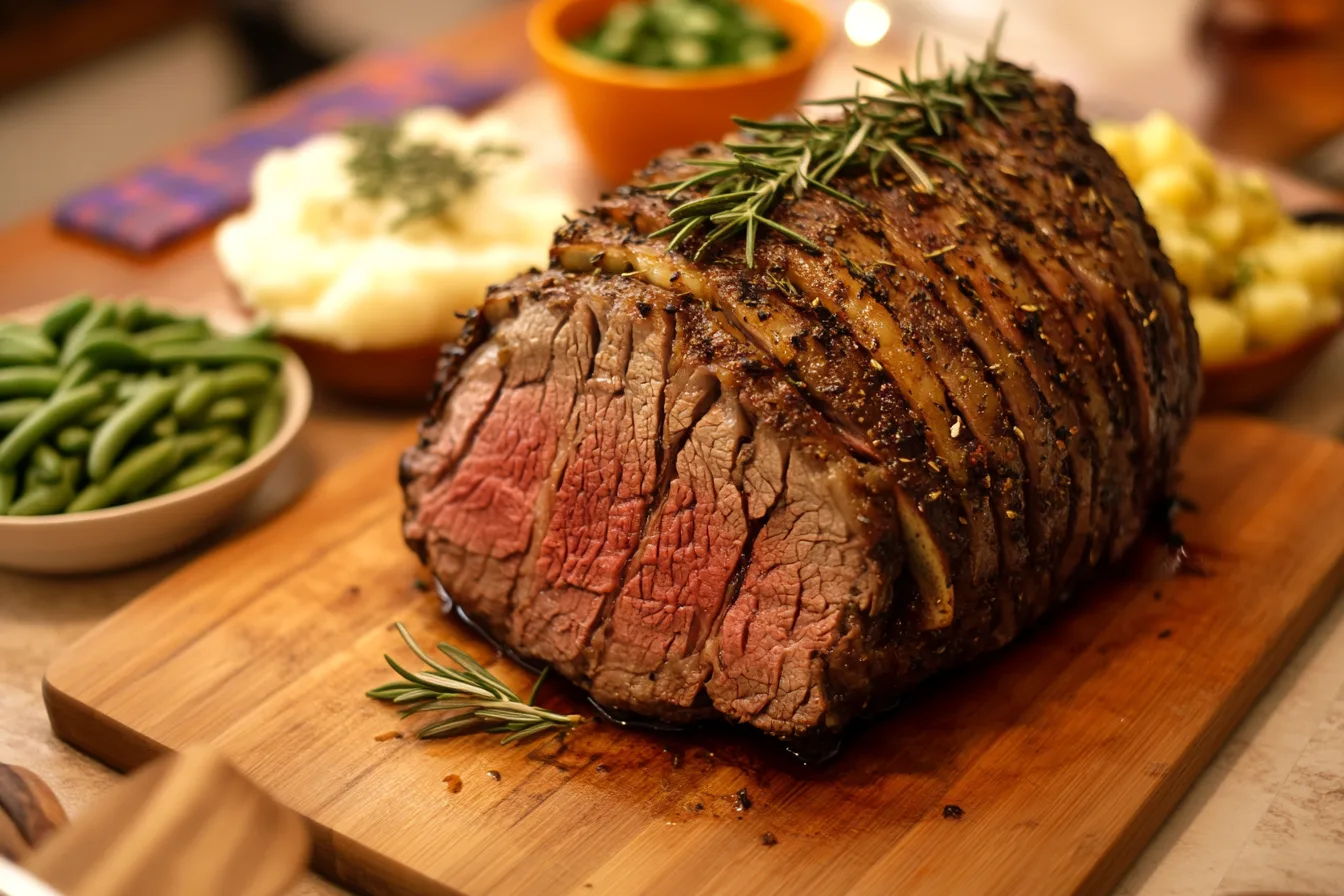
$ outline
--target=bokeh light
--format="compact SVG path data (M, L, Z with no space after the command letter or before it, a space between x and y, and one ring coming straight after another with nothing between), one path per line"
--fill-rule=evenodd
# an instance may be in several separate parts
M847 9L844 19L844 30L849 39L855 44L862 47L872 46L879 42L888 32L891 22L891 16L886 7L876 0L854 0Z

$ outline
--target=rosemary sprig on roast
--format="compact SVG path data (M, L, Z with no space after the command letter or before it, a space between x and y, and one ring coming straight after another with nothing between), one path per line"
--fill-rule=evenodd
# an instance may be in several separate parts
M430 142L415 142L404 139L399 124L374 122L351 125L344 132L354 146L345 165L352 179L356 197L373 200L392 198L401 201L405 210L393 224L394 229L416 219L442 217L459 198L472 190L490 171L491 164L499 159L517 156L520 151L514 146L486 144L463 150Z
M939 77L924 79L921 71L922 43L916 54L916 72L912 80L903 69L896 80L862 68L855 70L884 84L886 93L863 93L813 102L808 105L837 106L844 115L815 121L800 113L798 118L764 121L734 119L742 135L725 145L731 158L686 159L686 164L704 170L681 180L653 185L675 199L686 191L704 191L673 207L670 224L653 235L672 235L669 248L676 249L694 236L701 236L694 258L698 259L725 242L744 236L746 265L753 266L756 240L765 227L816 250L818 246L771 216L780 203L814 189L861 208L862 202L832 185L838 174L867 169L875 185L884 168L894 162L920 191L932 192L936 185L919 160L929 159L959 170L959 163L937 150L938 139L960 122L978 128L977 116L984 113L1003 123L1001 105L1011 102L1030 81L1031 73L997 60L997 50L1003 19L999 20L982 59L969 58L960 71L944 66L939 52Z
M507 734L500 743L509 744L549 730L572 728L582 721L582 716L553 713L535 705L536 696L545 677L545 670L537 679L526 701L522 699L478 662L462 650L444 642L436 647L459 668L451 668L434 659L414 640L404 625L398 622L395 628L409 647L431 669L417 673L410 672L389 655L385 655L386 662L406 681L386 684L368 691L366 696L403 706L402 718L421 712L446 711L455 714L425 726L417 732L420 738L444 737L481 731Z

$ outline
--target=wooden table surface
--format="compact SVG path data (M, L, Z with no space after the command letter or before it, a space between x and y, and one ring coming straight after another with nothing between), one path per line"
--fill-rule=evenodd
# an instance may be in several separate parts
M1230 740L1120 886L1116 893L1167 896L1283 891L1339 894L1344 876L1344 603L1339 601ZM115 774L52 737L40 697L42 671L53 656L101 619L228 534L227 530L204 544L167 559L122 573L74 578L38 578L0 571L0 761L28 767L47 779L73 816L110 785ZM81 288L112 295L141 294L185 308L214 311L229 308L229 299L206 234L148 258L134 258L54 232L45 213L0 233L0 314L48 302ZM237 531L278 510L308 482L348 460L410 418L406 413L383 413L320 398L298 444L230 531ZM501 104L498 113L526 126L525 135L547 135L532 147L540 164L582 198L597 189L583 169L557 97L543 83L531 82ZM522 5L514 3L426 44L461 70L489 74L530 65L522 34ZM1285 422L1338 437L1344 429L1344 341L1338 341L1306 378L1265 413ZM816 71L812 89L830 91L847 84L852 54L836 51ZM341 892L311 874L294 892L304 894ZM262 116L288 98L283 94L242 112L240 117ZM909 52L904 45L882 53Z

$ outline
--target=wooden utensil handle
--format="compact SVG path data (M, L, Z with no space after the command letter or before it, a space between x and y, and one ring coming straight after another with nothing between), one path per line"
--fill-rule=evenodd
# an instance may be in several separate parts
M267 795L222 756L203 746L193 746L147 765L98 800L69 825L60 830L23 862L27 869L67 896L274 896L286 890L306 865L310 842L302 818Z
M22 767L0 764L0 856L20 862L51 833L67 822L67 817L57 798L44 781L32 772Z

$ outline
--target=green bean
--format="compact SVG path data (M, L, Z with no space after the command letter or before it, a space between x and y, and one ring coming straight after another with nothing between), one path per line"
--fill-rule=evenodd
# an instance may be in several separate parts
M67 509L75 497L75 486L78 478L81 462L73 457L63 460L61 474L56 482L25 490L24 494L10 506L8 513L12 516L49 515L59 513Z
M173 405L173 412L180 420L191 420L200 416L215 398L216 374L204 373L186 380Z
M283 348L273 343L208 339L195 342L154 345L147 350L150 360L157 366L194 361L204 366L217 366L248 362L257 362L279 367L284 361L287 354Z
M43 478L42 471L37 465L30 462L26 466L18 494L20 497L30 491L41 488L47 484Z
M40 365L52 363L57 359L57 351L54 345L39 334L40 342L11 334L0 334L0 367L15 365Z
M210 328L203 319L194 319L174 322L137 333L133 338L136 344L144 349L159 345L198 341L209 338L211 334Z
M68 512L80 512L99 509L114 503L126 495L146 491L157 483L172 475L182 461L182 450L176 438L167 438L135 451L113 468L103 480L94 482L81 491L68 508Z
M88 468L90 477L97 482L108 476L117 457L136 434L170 406L180 386L176 380L166 380L148 384L97 429L90 447Z
M5 432L17 426L28 416L43 405L42 398L18 398L0 402L0 432Z
M13 472L0 473L0 515L6 515L13 501L18 483L17 474Z
M165 415L154 422L149 431L157 438L165 438L176 435L178 431L178 422L176 418L170 415Z
M82 358L65 369L56 391L66 391L88 381L98 370L89 358Z
M91 378L92 382L100 384L109 395L113 395L123 380L127 378L127 374L116 370L103 370L98 372ZM158 374L152 371L141 376L141 379L145 377L160 378Z
M145 380L137 376L123 376L116 384L114 394L115 400L119 402L126 402L133 398L140 391Z
M203 430L199 430L183 433L178 437L178 441L185 457L193 458L210 450L222 440L234 434L233 430L226 426L214 426Z
M39 443L33 450L30 460L30 467L35 471L35 475L38 481L49 484L57 482L61 479L63 458L56 450L46 443Z
M19 516L53 515L61 512L69 506L74 496L73 486L59 482L54 484L42 484L35 488L26 489L23 495L9 507L8 516Z
M214 478L232 469L235 464L230 462L203 460L180 470L156 489L156 494L165 494L191 487Z
M88 336L96 330L114 325L116 317L116 306L106 304L95 304L68 333L62 347L60 361L61 367L67 367L75 358Z
M118 318L118 325L128 333L132 333L144 327L147 308L142 299L135 299L122 306Z
M181 316L166 309L151 307L147 307L143 323L144 328L152 328L196 319Z
M79 294L67 300L47 314L40 325L41 332L49 339L58 343L80 322L93 306L93 299L88 294Z
M247 442L240 434L230 433L219 441L200 458L200 462L221 462L231 465L236 464L247 456Z
M56 447L62 453L68 455L81 455L87 452L92 440L92 432L83 426L73 425L64 428L56 435Z
M13 340L28 343L42 350L50 351L56 348L54 342L45 335L39 325L17 322L0 323L0 340Z
M269 389L262 403L250 421L248 455L255 455L273 439L278 431L282 420L284 407L284 397L283 382L277 377Z
M66 508L66 513L78 513L102 509L112 504L117 499L105 483L90 483L83 488Z
M32 448L49 434L58 430L73 419L77 418L104 400L106 396L103 386L96 383L89 383L64 393L52 396L39 408L30 414L0 442L0 471L13 471Z
M86 335L80 347L68 358L63 357L62 364L70 364L86 358L90 360L99 368L113 368L121 370L137 370L149 366L149 359L145 351L121 330L106 328Z
M59 368L47 366L17 366L0 369L0 397L46 397L56 391L61 379L61 374Z
M118 406L115 402L106 402L95 407L81 418L79 422L84 426L89 427L96 427L104 422L111 417L116 410Z
M275 332L275 326L272 318L266 317L256 322L247 330L232 338L242 340L265 341L273 339Z
M245 420L250 414L250 410L245 399L237 396L231 396L214 401L205 412L203 419L208 423L224 423Z
M217 377L215 393L217 397L227 396L264 388L269 385L273 378L273 370L265 365L253 363L231 365L219 371Z

